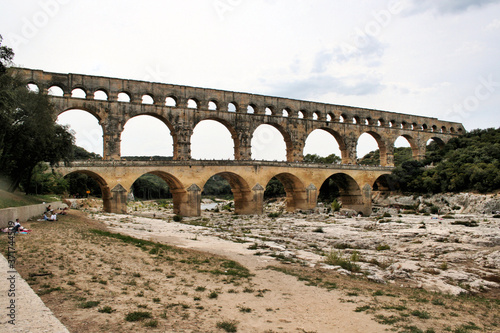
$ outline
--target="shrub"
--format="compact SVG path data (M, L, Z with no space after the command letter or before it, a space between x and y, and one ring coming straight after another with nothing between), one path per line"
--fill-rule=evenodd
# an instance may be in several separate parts
M331 204L331 209L333 212L340 211L341 205L335 198Z
M152 327L154 328L158 326L158 321L156 320L151 320L147 321L144 325L146 327Z
M430 314L426 311L415 310L411 312L411 315L415 316L421 319L428 319L430 318Z
M343 258L340 252L338 251L331 251L327 256L325 260L325 263L329 265L334 265L342 267L344 269L348 270L352 272L359 272L360 270L360 266L356 264L355 264L353 259L358 259L358 255L356 251L351 255L351 260Z
M125 318L125 320L131 322L140 321L146 319L148 319L152 317L151 312L136 311L134 312L128 313Z
M221 322L217 322L216 327L224 330L227 332L237 332L237 322L235 321L225 321Z
M176 215L178 214L174 215L173 219L175 222L179 222L182 221L183 217L180 215Z
M112 313L114 311L110 306L106 306L98 310L99 313Z
M317 228L313 230L313 232L320 233L324 233L324 229L323 231L322 227L317 227Z
M79 307L84 309L91 308L98 306L100 303L100 301L87 301L82 303L81 304L80 302Z
M390 246L386 244L381 244L377 246L376 249L377 251L390 250Z

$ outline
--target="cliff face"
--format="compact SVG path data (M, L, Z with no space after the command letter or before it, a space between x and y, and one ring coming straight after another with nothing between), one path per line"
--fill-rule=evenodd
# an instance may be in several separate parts
M439 214L455 213L466 214L485 214L500 213L500 194L485 194L463 193L456 194L452 193L446 193L444 194L438 194L430 196L410 196L406 195L386 196L375 196L373 201L374 205L384 207L381 209L400 208L412 209L422 211L430 211L432 207L437 207Z

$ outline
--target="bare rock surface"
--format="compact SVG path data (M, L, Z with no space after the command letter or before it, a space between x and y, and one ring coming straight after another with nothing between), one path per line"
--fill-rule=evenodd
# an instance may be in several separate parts
M372 217L347 217L342 213L326 213L327 209L318 209L314 212L284 213L284 202L273 202L266 207L267 212L278 213L278 217L260 216L238 216L229 212L219 213L204 211L201 217L185 218L180 222L172 222L172 211L170 207L159 207L154 203L138 203L130 207L130 215L98 214L94 216L117 230L132 230L154 234L167 232L182 233L188 240L203 236L209 236L244 244L254 255L286 262L300 262L309 266L324 265L325 258L332 253L348 260L354 255L363 275L369 279L381 283L397 283L402 285L453 294L484 291L500 287L500 219L493 217L492 211L487 214L477 213L485 208L494 209L500 201L498 197L464 194L453 196L436 196L418 204L428 207L435 205L439 210L461 204L459 212L445 215L429 214L407 214L404 208L389 207L396 203L415 204L420 198L406 197L385 198L393 203ZM333 268L347 274L353 273L334 265ZM218 206L228 206L227 202Z

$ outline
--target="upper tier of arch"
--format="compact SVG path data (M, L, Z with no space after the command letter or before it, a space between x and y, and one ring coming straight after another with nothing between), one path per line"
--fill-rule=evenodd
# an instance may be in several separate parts
M36 85L40 91L48 92L51 87L59 87L63 96L54 99L60 113L70 108L81 108L90 112L96 116L103 127L104 139L104 157L108 159L119 158L120 135L126 121L132 117L143 114L153 115L171 125L171 129L174 140L174 159L190 159L190 134L198 122L205 119L216 119L229 128L235 141L235 159L251 159L250 144L253 129L262 124L270 124L280 129L287 139L287 161L302 161L302 151L308 134L317 129L325 129L341 141L343 163L356 164L356 142L360 135L366 132L377 138L381 152L381 165L392 165L392 149L395 139L402 135L411 142L415 158L422 158L428 139L436 139L441 142L447 142L450 138L465 133L462 123L443 121L436 118L384 111L253 94L159 83L77 74L62 74L22 68L13 68L29 85Z

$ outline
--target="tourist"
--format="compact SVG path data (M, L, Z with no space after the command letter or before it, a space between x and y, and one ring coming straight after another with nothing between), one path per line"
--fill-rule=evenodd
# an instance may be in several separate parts
M16 233L24 229L21 225L18 218L17 218L15 223L13 227L12 228L11 232Z

